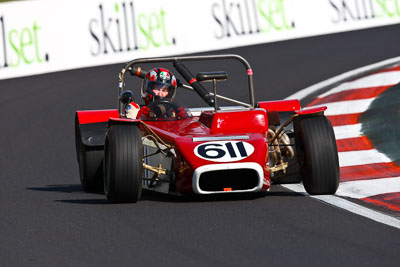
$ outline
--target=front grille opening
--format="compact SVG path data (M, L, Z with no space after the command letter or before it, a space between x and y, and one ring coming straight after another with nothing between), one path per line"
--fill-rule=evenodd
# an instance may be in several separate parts
M231 189L231 191L242 190L247 190L255 188L259 184L259 179L257 171L250 169L234 169L232 170L223 170L213 171L202 173L199 179L199 186L202 191L213 191L211 192L219 191L223 191L227 189Z

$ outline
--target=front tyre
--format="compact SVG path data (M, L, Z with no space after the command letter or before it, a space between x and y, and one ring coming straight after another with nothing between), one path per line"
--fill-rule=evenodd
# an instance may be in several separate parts
M311 195L331 194L335 193L339 185L340 176L338 156L336 142L332 126L329 120L324 116L316 116L312 117L301 118L295 125L296 140L298 155L301 166L302 181L306 191Z
M135 203L140 199L142 190L142 158L143 152L140 132L137 126L129 125L116 125L110 127L107 132L105 147L104 170L104 190L108 200L113 203Z

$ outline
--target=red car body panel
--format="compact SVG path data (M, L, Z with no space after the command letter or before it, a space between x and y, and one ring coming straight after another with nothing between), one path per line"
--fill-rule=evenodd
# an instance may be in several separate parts
M254 162L264 167L268 159L266 140L264 135L267 130L267 118L265 110L257 109L253 110L214 112L204 112L200 118L195 117L174 121L146 121L145 123L159 136L169 143L175 146L180 159L176 165L177 175L177 187L179 192L192 192L192 180L187 178L193 176L193 171L202 166L210 164L226 164L230 162L224 162L218 163L211 160L207 160L197 157L194 153L195 147L205 142L197 142L193 141L193 137L209 137L211 141L213 137L218 138L222 136L229 138L229 135L241 135L245 134L247 143L251 144L255 149L253 153L244 159L237 161L237 163L244 162ZM269 173L264 172L264 180L263 189L269 189ZM200 121L204 121L212 127L210 128Z
M252 110L239 110L234 112L230 111L217 111L219 112L211 111L203 112L201 116L199 121L201 122L209 128L211 134L227 134L250 133L265 133L268 129L268 119L265 110L261 109L256 109Z
M301 108L301 106L299 100L277 100L275 101L266 101L258 102L258 106L266 110L275 111L291 111L300 110Z
M76 113L80 124L85 124L94 123L105 122L109 121L110 118L119 118L119 114L117 109L110 109L108 110L93 110L77 111Z

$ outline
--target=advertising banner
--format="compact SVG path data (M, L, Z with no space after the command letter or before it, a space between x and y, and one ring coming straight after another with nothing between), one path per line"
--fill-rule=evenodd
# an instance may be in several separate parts
M200 1L162 0L145 1L131 0L109 1L105 0L65 1L38 0L0 3L0 79L85 67L124 62L135 58L174 55L215 50L339 32L354 30L400 23L400 0L204 0Z

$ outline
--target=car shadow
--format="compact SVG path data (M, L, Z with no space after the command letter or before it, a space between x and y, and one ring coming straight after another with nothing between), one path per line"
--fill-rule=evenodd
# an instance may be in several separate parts
M29 187L25 189L36 191L49 192L71 193L85 193L82 189L81 185L79 184L61 184L59 185L48 185L41 187ZM96 192L93 192L93 194L105 194L100 190Z
M83 199L65 200L55 200L55 202L72 204L76 204L93 205L101 205L110 204L106 198L105 197L101 199Z
M140 201L166 202L182 203L199 202L215 202L232 201L236 201L251 200L264 197L265 193L251 193L243 194L245 193L235 194L223 194L201 195L169 195L153 191L144 190Z
M214 202L239 201L254 200L269 197L302 197L303 195L295 192L286 190L279 186L272 186L270 191L266 192L249 193L221 194L199 195L169 195L153 191L143 190L140 202L145 201L160 202L179 203L202 202ZM82 189L81 184L62 184L58 185L47 185L43 187L33 187L25 188L28 190L47 192L56 192L72 194L86 194ZM79 199L73 199L53 200L56 202L73 204L98 205L110 204L102 191L89 193L91 195L95 194L102 197L101 198Z
M53 192L73 194L82 194L80 195L86 194L83 190L80 184L61 184L57 185L51 184L53 185L48 185L41 187L31 187L25 188L28 190L44 192ZM95 194L95 195L102 196L101 198L79 199L54 200L54 202L68 203L73 204L83 204L102 205L107 204L109 203L104 195L104 192L100 191L96 191L98 192L93 192L89 193L92 195Z
M254 200L263 198L268 197L304 197L303 195L298 193L277 187L273 186L273 190L265 192L247 193L220 194L200 195L167 195L162 193L151 191L144 190L140 201L147 201L170 202L184 203L193 202L214 202L235 201L239 201Z

